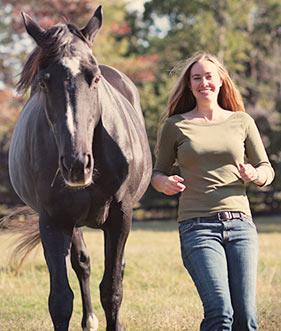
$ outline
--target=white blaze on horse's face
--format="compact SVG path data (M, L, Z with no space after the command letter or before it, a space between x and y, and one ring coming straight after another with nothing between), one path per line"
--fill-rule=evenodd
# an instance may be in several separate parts
M61 61L61 63L74 77L76 76L81 72L80 67L80 60L77 58L64 57Z
M66 70L66 71L70 73L72 78L74 78L79 74L81 73L80 66L80 59L78 58L64 57L60 62ZM74 117L74 108L69 94L67 97L67 103L66 120L67 126L72 137L74 137L76 128L75 126ZM72 88L70 88L69 93L70 94L72 93Z
M74 118L74 111L73 106L70 101L69 99L67 102L66 120L67 126L72 137L74 137L76 128L75 129Z

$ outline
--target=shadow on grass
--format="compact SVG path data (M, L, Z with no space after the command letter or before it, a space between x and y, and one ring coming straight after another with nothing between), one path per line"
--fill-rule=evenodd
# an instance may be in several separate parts
M132 231L139 231L137 230L146 231L160 231L158 232L178 231L178 224L176 220L172 220L168 221L134 221L132 227ZM273 216L260 216L254 217L254 221L256 225L258 233L272 233L274 232L281 233L281 215L275 215Z

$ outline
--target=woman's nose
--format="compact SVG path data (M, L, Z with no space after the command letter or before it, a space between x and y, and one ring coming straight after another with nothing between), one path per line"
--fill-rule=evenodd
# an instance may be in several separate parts
M200 84L200 85L204 86L207 85L207 79L204 77L202 77Z

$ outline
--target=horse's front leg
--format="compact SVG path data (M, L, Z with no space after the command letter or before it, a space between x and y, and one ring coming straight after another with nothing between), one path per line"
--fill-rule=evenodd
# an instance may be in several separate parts
M50 275L49 311L52 319L55 331L68 331L69 323L73 310L73 293L69 285L68 278L68 264L71 241L71 236L65 234L53 226L55 220L51 220L44 212L40 212L39 219L40 234L43 246L45 258L46 260Z
M119 311L123 295L123 288L122 284L125 266L124 257L124 248L130 230L132 214L132 210L125 214L120 210L111 211L104 230L105 238L105 269L103 278L100 287L101 302L105 312L107 324L106 331L121 331L123 329L119 320Z
M83 237L83 233L81 228L75 228L73 232L72 240L71 255L71 260L72 266L76 274L79 281L81 292L83 306L83 310L82 327L84 331L94 331L98 330L98 320L93 312L90 295L89 279L91 270L90 269L90 260Z

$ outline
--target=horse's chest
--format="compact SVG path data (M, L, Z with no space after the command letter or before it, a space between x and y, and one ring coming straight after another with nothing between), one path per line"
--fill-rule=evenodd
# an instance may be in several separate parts
M87 217L83 222L85 224L80 224L93 228L98 228L102 226L108 218L110 206L111 206L112 199L111 197L107 197L103 194L101 195L93 195L91 198L91 202L89 207L89 211Z

